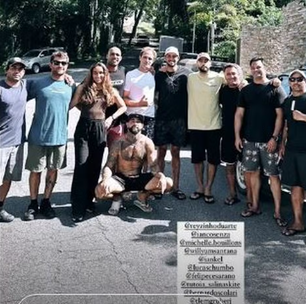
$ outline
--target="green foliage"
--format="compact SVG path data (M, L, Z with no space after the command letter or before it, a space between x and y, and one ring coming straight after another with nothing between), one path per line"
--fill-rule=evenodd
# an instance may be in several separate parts
M122 35L124 16L136 16L136 23L133 30L134 36L141 19L154 24L156 34L166 34L179 36L191 42L193 25L196 24L196 51L206 51L207 39L212 23L216 23L215 36L215 54L233 58L235 51L235 46L242 24L278 25L281 21L281 6L288 4L291 0L201 0L189 2L182 0L61 0L0 0L0 63L10 56L22 53L32 48L50 45L66 47L72 57L95 57L105 52L112 38L114 43L120 44Z

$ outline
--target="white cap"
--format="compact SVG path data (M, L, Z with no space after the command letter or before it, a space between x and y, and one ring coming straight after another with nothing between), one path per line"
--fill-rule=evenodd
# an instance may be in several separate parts
M301 75L305 80L306 78L306 76L304 72L298 69L297 69L293 71L289 74L289 78L295 73L297 73Z
M179 52L177 48L173 46L168 47L165 51L165 55L167 55L169 53L173 53L177 55L178 56L179 56Z

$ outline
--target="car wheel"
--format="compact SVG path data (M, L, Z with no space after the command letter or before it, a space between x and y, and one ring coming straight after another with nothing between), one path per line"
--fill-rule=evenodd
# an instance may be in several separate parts
M33 63L32 70L34 74L35 74L39 73L41 69L39 64L35 63L34 65Z
M244 169L240 160L236 164L236 185L239 192L240 193L244 195L246 195L246 187L244 175Z

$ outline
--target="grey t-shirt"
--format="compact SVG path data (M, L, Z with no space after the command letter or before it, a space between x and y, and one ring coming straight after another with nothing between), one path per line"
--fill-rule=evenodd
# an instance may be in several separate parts
M11 87L4 81L6 80L1 80L0 83L0 148L9 147L15 146L20 144L25 141L25 112L27 99L27 95L26 80L21 80L20 85L16 87Z

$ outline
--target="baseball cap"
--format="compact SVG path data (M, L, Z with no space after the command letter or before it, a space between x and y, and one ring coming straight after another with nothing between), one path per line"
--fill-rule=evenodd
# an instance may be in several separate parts
M201 58L205 58L209 60L210 62L211 60L211 58L209 54L205 52L202 52L198 54L197 59L198 60Z
M295 73L297 73L301 75L305 80L306 78L306 76L304 72L298 69L297 69L293 71L289 74L289 78Z
M142 124L143 122L144 124L144 120L145 120L143 115L135 113L131 113L133 114L129 114L127 120L128 121L132 119L132 118L136 118L140 120Z
M10 58L7 63L6 70L7 70L12 66L16 64L20 64L23 65L24 68L26 65L23 60L19 57L12 57L14 58Z
M165 51L165 55L167 55L169 53L173 53L177 55L178 56L179 56L179 52L177 48L173 46L168 47Z

